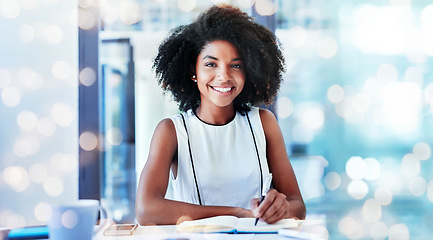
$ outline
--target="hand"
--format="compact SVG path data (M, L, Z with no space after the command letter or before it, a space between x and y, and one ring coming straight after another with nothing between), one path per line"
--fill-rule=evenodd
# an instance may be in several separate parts
M286 194L281 193L274 189L271 189L266 195L266 196L262 203L261 202L259 206L260 199L253 199L251 202L251 209L253 213L254 217L259 218L267 223L274 223L282 219L286 218L288 214L289 204L286 198Z

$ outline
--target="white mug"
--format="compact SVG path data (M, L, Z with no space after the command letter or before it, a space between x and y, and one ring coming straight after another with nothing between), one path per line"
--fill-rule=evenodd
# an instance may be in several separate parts
M97 221L98 212L101 212L101 219L106 218L105 210L100 206L98 200L82 199L70 203L54 206L52 216L48 223L50 240L91 240L94 234L104 227L102 222L96 231L94 228Z

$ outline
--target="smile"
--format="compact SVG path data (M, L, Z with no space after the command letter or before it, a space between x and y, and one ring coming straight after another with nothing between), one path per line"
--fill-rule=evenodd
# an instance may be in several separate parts
M233 87L213 87L211 88L219 92L225 93L231 91Z

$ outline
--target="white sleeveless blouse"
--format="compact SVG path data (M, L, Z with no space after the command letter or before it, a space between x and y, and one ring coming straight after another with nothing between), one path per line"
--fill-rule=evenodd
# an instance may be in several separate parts
M173 200L199 204L199 202L188 145L188 135L191 147L191 152L201 200L203 205L240 207L249 209L251 199L261 197L261 181L259 162L250 126L246 117L237 112L235 118L227 124L219 126L206 123L201 120L190 110L183 114L186 123L187 133L181 115L171 117L176 129L178 148L178 162L177 177L170 172L173 190ZM269 170L266 155L266 142L258 108L254 107L248 113L251 123L260 158L263 180L269 175Z

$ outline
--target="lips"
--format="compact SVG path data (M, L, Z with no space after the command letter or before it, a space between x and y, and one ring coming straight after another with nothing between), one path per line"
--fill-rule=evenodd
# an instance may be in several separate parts
M223 93L226 93L232 90L234 87L210 87L216 91Z

